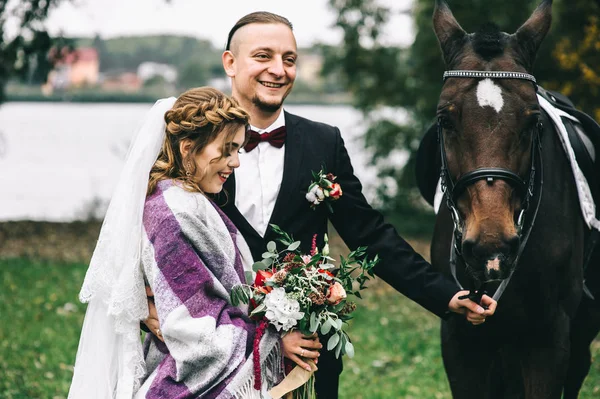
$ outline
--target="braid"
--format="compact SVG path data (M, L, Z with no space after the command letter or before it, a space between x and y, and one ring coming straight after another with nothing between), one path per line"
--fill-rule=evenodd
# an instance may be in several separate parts
M186 171L193 175L195 171L195 163L191 161L192 157L213 141L221 132L227 131L227 141L233 138L233 133L237 130L229 128L248 125L249 115L239 105L236 100L215 89L207 87L202 87L189 90L181 95L174 104L173 108L165 113L166 135L160 154L150 173L150 179L148 189L148 195L153 191L158 181L168 178L172 178L182 181L185 187L193 191L200 191L199 187L187 176ZM194 146L187 158L183 159L179 150L179 143L185 139L190 139L194 141ZM186 164L190 165L186 170Z

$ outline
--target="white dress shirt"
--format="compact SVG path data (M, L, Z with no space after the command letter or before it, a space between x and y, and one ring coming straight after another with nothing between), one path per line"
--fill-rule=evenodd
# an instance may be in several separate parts
M252 151L248 152L241 150L239 155L240 165L235 171L235 206L257 232L264 237L272 214L282 181L284 164L285 145L281 148L277 148L266 142L261 142ZM259 129L251 125L251 129L261 134L267 133L286 124L283 109L278 118L267 129Z

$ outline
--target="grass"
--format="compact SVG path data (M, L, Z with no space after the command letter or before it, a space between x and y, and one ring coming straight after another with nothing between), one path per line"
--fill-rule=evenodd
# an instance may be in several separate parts
M85 308L77 299L77 294L83 280L86 267L80 264L59 264L21 259L0 260L0 267L2 278L0 288L0 398L9 399L66 398L72 375L73 365Z
M0 287L0 399L51 399L66 398L70 382L85 306L78 302L77 297L87 266L80 263L33 261L22 258L0 260L0 273L2 277ZM341 380L340 399L447 399L451 397L441 361L439 343L439 326L437 318L397 293L384 283L376 282L365 293L365 300L360 303L349 332L355 344L357 356L353 359L344 359L344 372ZM597 360L585 383L580 399L600 397L600 360ZM600 359L600 342L596 341L592 351L595 357Z

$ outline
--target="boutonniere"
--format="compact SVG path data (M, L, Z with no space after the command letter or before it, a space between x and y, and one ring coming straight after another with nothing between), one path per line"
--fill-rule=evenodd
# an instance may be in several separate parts
M330 212L334 213L330 203L332 201L338 200L343 194L341 186L337 183L335 183L336 177L331 173L327 173L323 167L319 172L312 172L314 180L308 187L308 191L305 197L311 204L311 208L313 208L324 202L327 206Z

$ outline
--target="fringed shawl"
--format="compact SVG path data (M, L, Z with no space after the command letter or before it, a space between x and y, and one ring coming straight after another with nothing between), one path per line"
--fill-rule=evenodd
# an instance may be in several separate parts
M256 323L248 318L248 309L244 306L234 307L230 302L230 294L233 286L246 282L244 264L251 265L251 256L248 247L234 225L215 204L201 194L186 191L171 180L164 180L159 183L154 193L146 199L143 221L142 265L148 282L153 290L164 344L151 334L147 335L144 346L147 374L135 398L263 398L263 393L254 390L254 368L252 354ZM276 332L267 330L260 343L262 382L266 391L282 378L282 359L279 336Z

